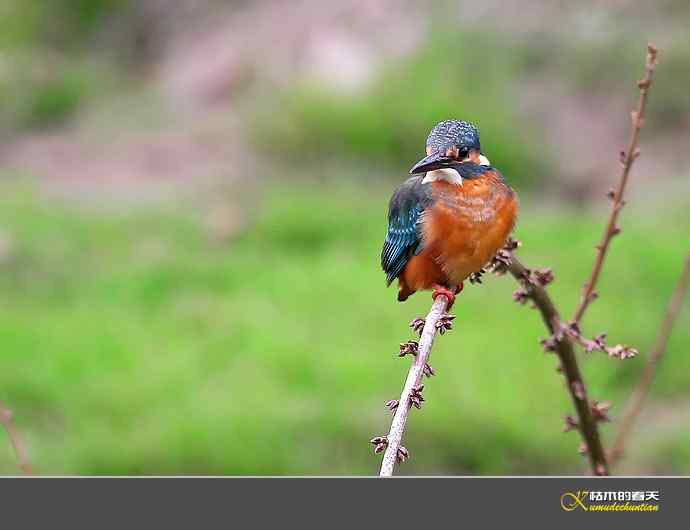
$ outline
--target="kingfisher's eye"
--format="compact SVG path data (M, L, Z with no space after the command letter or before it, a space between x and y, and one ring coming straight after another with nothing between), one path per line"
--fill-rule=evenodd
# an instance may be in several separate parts
M469 149L465 147L463 147L459 149L459 157L461 160L467 157L469 153Z

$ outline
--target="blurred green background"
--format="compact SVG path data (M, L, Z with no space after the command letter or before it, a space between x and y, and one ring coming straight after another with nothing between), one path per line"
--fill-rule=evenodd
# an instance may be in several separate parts
M608 212L604 194L617 178L617 151L624 145L648 38L660 46L660 63L622 225L601 279L600 295L583 322L589 335L607 331L611 341L638 346L640 356L623 362L595 354L579 354L592 399L611 400L613 421L601 427L606 443L616 434L616 421L642 370L689 244L690 47L687 2L666 0L650 5L625 0L605 9L595 2L414 2L375 0L332 3L123 0L7 1L0 6L0 399L12 409L38 472L48 474L215 474L270 475L375 474L379 462L367 440L388 430L390 415L383 403L398 396L410 361L397 359L397 344L413 336L407 322L427 312L431 298L424 292L399 305L378 266L389 195L423 151L426 134L438 120L454 117L473 120L480 126L484 151L521 195L521 214L516 233L525 263L553 267L557 279L550 289L564 315L574 310ZM543 354L537 341L546 335L538 313L512 302L513 280L489 276L482 286L468 286L456 305L457 328L437 341L431 361L438 375L427 384L424 409L412 413L405 443L413 457L400 471L411 474L577 474L586 469L576 433L562 434L563 416L572 410L553 356ZM629 474L690 474L690 310L680 315L649 400L617 472ZM0 431L0 474L16 474L16 462L5 433Z

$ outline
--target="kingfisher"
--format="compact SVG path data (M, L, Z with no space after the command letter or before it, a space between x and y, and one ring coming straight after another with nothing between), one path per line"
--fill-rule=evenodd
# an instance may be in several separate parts
M418 290L433 290L432 298L444 294L448 299L448 309L452 306L466 279L473 273L480 271L506 242L516 222L518 207L517 195L501 174L482 153L479 131L474 124L461 120L448 120L438 123L431 131L426 142L426 155L409 170L413 176L400 185L389 202L388 227L381 255L381 264L389 286L397 277L399 286L398 301L404 301Z

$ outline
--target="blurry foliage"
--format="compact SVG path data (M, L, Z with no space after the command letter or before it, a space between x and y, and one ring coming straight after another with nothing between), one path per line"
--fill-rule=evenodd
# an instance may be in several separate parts
M7 62L0 78L0 98L4 102L0 109L0 128L22 130L59 124L70 118L83 104L96 95L101 95L110 91L116 83L112 72L89 61L67 61L57 57L50 59L35 56L27 57L22 56L12 63Z
M605 38L598 40L580 40L572 42L547 34L530 35L525 43L521 57L524 70L534 75L559 79L571 90L584 95L605 96L625 90L624 95L632 102L637 90L633 83L642 75L644 53L646 42L636 35L632 37L627 33L610 32ZM647 111L649 127L662 131L687 126L690 120L690 38L675 40L660 49L660 60L662 65L656 72L654 88Z
M93 35L101 30L111 17L121 12L129 4L128 0L57 0L50 2L39 0L11 0L0 4L0 44L5 52L0 63L0 129L19 130L60 124L73 115L92 96L108 92L116 77L116 69L101 58L92 58L90 45Z
M391 164L405 170L423 154L427 134L436 123L444 119L457 118L473 121L480 127L483 149L494 165L501 169L510 181L522 184L537 180L545 172L544 161L539 157L530 125L516 116L514 88L519 64L515 53L493 33L455 32L437 32L426 45L413 55L384 64L369 85L354 94L338 92L318 85L301 85L283 94L271 95L248 121L253 124L254 139L262 152L269 152L291 162L360 159Z
M14 47L27 48L45 46L67 49L73 47L84 46L93 35L109 17L120 13L131 4L130 0L52 0L48 2L44 0L5 0L0 7L0 43L4 47Z
M32 98L26 102L26 107L23 113L25 121L28 125L39 125L59 121L65 118L74 112L78 106L83 96L85 84L83 78L73 72L69 72L64 75L44 83L32 94Z

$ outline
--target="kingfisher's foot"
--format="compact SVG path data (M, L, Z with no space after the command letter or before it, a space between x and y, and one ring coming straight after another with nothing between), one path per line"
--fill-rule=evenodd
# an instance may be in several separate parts
M447 297L448 301L448 306L447 304L446 312L450 310L454 303L456 294L458 291L451 290L446 287L439 285L435 285L432 294L432 298L435 300L437 297L442 295Z

